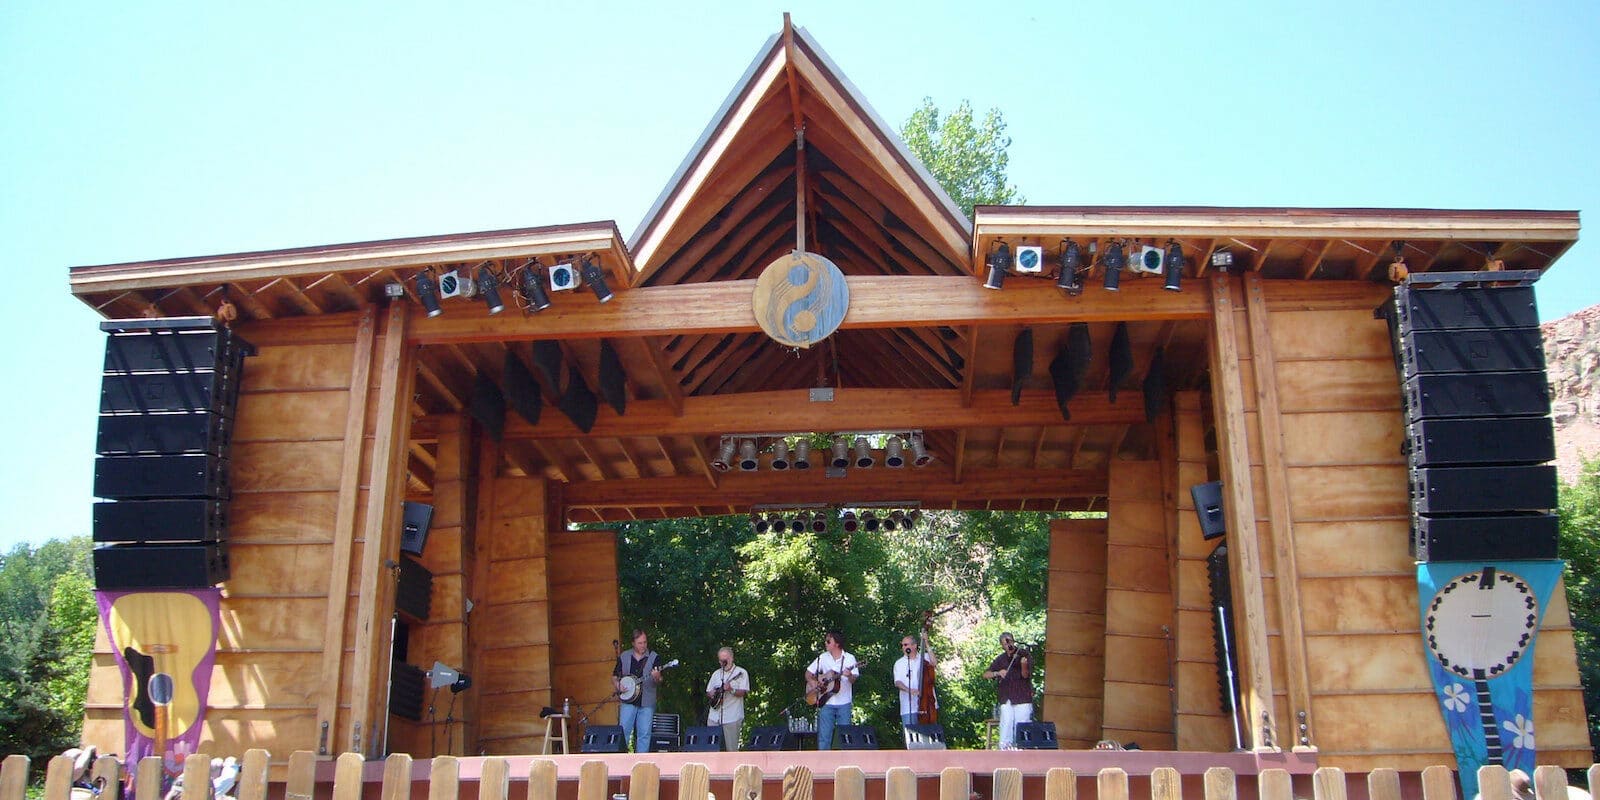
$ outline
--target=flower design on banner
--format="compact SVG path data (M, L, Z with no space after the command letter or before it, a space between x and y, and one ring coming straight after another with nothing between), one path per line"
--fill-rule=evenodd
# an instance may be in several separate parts
M1455 713L1462 713L1466 711L1472 701L1472 697L1461 683L1452 683L1444 687L1442 702L1447 709Z
M1513 735L1512 746L1515 748L1529 750L1534 748L1533 720L1521 714L1516 714L1514 721L1503 722L1502 726Z

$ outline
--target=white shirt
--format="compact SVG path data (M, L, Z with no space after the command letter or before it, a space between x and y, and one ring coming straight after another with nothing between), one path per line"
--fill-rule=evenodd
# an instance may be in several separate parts
M744 697L735 695L736 691L750 691L750 680L747 670L736 665L731 671L719 668L713 672L708 681L706 692L712 692L721 687L726 687L721 704L709 708L707 725L718 725L736 722L744 719Z
M922 675L922 670L919 662L925 660L929 663L934 663L930 653L921 653L919 657L909 657L903 656L894 663L893 674L895 682L904 684L912 689L909 693L903 690L898 692L900 700L900 714L904 715L918 712Z
M820 676L830 672L838 672L842 675L848 671L854 677L859 675L857 658L843 650L837 660L825 650L806 668L809 673ZM835 706L850 704L853 698L853 681L841 678L839 691L828 700L826 705Z

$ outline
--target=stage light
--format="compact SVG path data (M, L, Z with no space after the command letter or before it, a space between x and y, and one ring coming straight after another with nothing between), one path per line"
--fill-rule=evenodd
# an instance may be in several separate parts
M845 468L849 466L848 450L849 444L845 436L839 436L834 439L832 446L832 451L831 466L837 468Z
M519 281L519 292L523 299L525 312L534 313L549 308L551 304L548 294L544 287L543 282L542 268L538 259L534 258L522 267L518 273Z
M875 458L872 454L869 443L865 437L857 437L854 444L855 460L855 466L859 468L870 468L874 466L875 462Z
M921 521L922 513L919 509L912 509L906 516L904 520L904 525L907 530L911 530Z
M852 533L858 530L859 521L856 515L853 511L847 510L841 513L840 518L842 530L847 533Z
M862 513L861 521L862 527L869 532L874 532L878 530L880 526L880 522L872 511L866 511Z
M1079 246L1074 240L1065 240L1059 260L1059 272L1057 282L1057 288L1063 290L1070 296L1080 296L1084 287L1080 271L1082 259Z
M1012 259L1011 248L1003 241L996 244L989 255L987 261L988 273L983 287L994 290L1002 289L1006 271Z
M770 465L771 469L779 471L786 470L791 466L788 456L788 446L787 441L781 437L776 440L773 446L773 455Z
M504 309L504 304L500 296L498 289L500 283L499 278L487 262L479 267L476 276L478 292L483 299L490 315L501 313Z
M612 292L608 287L601 269L591 258L585 257L580 262L580 272L583 282L589 286L600 303L608 302L614 297Z
M431 269L424 269L417 274L415 278L418 298L425 309L428 317L438 317L442 312L437 284L434 280Z
M1227 250L1218 250L1211 253L1210 263L1212 268L1218 272L1225 273L1229 272L1233 264L1233 255L1231 251Z
M804 514L798 514L789 522L789 529L791 533L797 534L805 532L808 526L808 517Z
M1126 258L1123 251L1123 244L1117 241L1113 241L1108 244L1106 252L1102 259L1102 264L1104 268L1103 288L1108 291L1118 291L1121 271L1126 264Z
M752 514L750 520L751 527L758 534L767 532L768 528L768 524L764 518L756 514Z
M809 459L810 449L810 441L803 436L796 441L792 461L792 467L797 470L805 470L810 468L811 464Z
M904 466L905 462L903 453L904 443L900 436L890 436L887 441L886 447L885 466L892 468L899 468Z
M787 523L779 513L770 513L767 518L767 524L772 532L781 534L787 530Z
M914 466L919 468L927 466L932 461L932 457L927 451L924 437L920 433L912 435L911 446L913 457L912 462Z
M894 522L899 527L907 527L905 521L906 517L904 511L897 509L890 512L889 517L890 521Z
M1165 278L1164 289L1171 291L1181 291L1181 283L1185 260L1181 244L1173 240L1169 240L1164 261Z
M739 445L739 459L738 466L743 471L754 471L758 469L759 463L757 457L755 439L743 439Z
M881 530L888 532L893 532L896 528L896 523L891 519L886 517L878 520L879 525Z
M810 524L810 528L813 533L824 533L827 529L827 521L826 517L821 511L812 516Z
M717 454L711 464L712 468L719 472L728 472L733 461L736 444L734 439L730 437L723 437L722 441Z

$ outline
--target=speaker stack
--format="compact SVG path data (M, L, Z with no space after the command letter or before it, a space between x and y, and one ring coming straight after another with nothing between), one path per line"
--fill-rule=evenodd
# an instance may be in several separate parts
M208 317L118 320L100 323L108 337L104 362L94 484L94 495L110 502L96 503L93 516L95 586L109 590L210 587L227 579L229 570L226 544L229 446L244 358L255 353L254 347Z
M1511 273L1487 272L1412 276L1378 312L1389 324L1402 386L1407 425L1406 452L1410 467L1411 549L1417 561L1482 561L1552 559L1557 557L1556 472L1550 463L1555 454L1548 388L1534 292L1531 286L1461 285L1505 280Z

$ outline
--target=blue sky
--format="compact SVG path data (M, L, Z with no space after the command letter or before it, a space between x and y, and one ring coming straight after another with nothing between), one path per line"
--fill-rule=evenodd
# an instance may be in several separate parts
M1012 138L1011 177L1031 203L1594 209L1600 196L1600 5L1585 2L1409 4L1381 3L961 3L500 4L324 3L107 3L14 0L0 5L0 253L10 288L0 293L0 408L11 425L0 450L0 546L87 532L101 339L94 315L66 291L67 266L609 219L629 234L756 51L790 10L887 121L898 126L922 97L1003 109ZM1546 320L1599 303L1596 244L1581 241L1538 286Z

